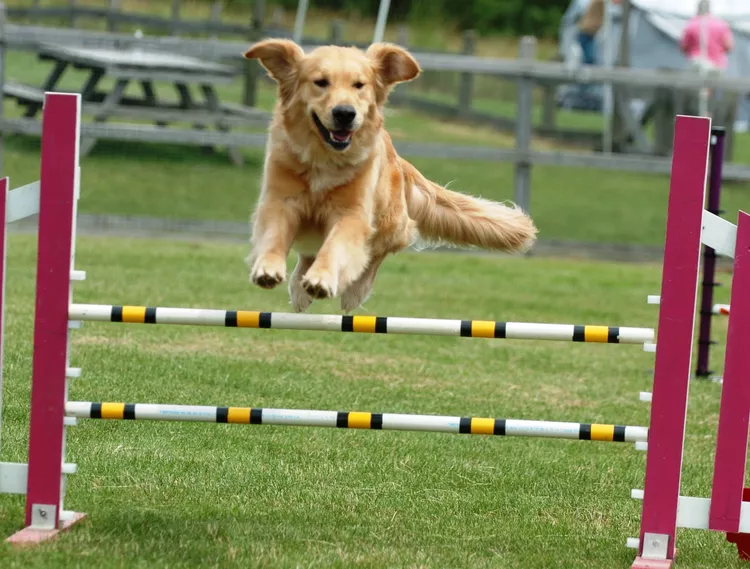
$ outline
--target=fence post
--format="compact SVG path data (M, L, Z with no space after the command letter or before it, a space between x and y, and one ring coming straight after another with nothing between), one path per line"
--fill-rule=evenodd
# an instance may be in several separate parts
M109 32L116 32L118 27L117 22L117 17L119 12L120 6L120 0L109 0L109 12L107 20L107 28Z
M245 70L243 100L243 105L253 107L257 105L257 87L259 76L260 67L257 61L245 59ZM266 10L266 0L254 0L250 27L249 40L251 44L261 39L264 25Z
M70 28L76 28L76 4L77 4L76 0L69 0L69 10L70 8L69 24Z
M466 117L471 113L473 89L474 85L474 74L469 72L461 74L459 87L458 106L458 113L459 117ZM463 34L463 45L462 54L467 55L474 55L476 51L477 34L475 30L466 30Z
M628 142L628 132L623 115L627 111L624 107L625 101L628 101L626 87L622 85L615 85L613 91L612 142L612 150L624 150ZM621 0L621 35L619 44L618 57L616 63L616 67L629 67L630 60L629 55L630 43L629 38L631 6L631 0Z
M524 71L517 81L516 141L515 176L515 186L514 201L525 211L530 213L531 183L531 164L529 154L531 146L534 80L528 72ZM521 39L519 50L519 62L529 65L533 63L536 53L536 37L526 36Z
M285 12L283 7L277 5L274 6L270 21L271 32L275 35L279 29L283 28L284 24L285 16Z
M344 33L343 28L344 24L342 20L338 19L334 19L330 22L329 37L329 43L333 45L342 45Z
M543 93L543 105L542 124L545 129L554 130L556 123L556 85L552 83L546 83L542 85Z
M221 22L221 17L223 6L221 0L216 0L212 3L210 20L216 27L210 34L210 38L215 40L218 39L218 33L219 25Z
M308 6L308 0L299 0L297 10L295 16L295 21L292 38L296 43L300 44L302 43L304 26L306 18Z
M32 0L31 7L32 7L32 11L31 15L30 20L32 24L38 24L40 20L41 19L37 17L38 11L39 6L40 8L40 0Z
M171 5L171 36L179 36L180 9L181 0L172 0Z

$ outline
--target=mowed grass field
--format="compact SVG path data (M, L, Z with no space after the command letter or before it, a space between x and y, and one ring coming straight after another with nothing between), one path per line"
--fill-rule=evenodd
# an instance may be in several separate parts
M640 503L629 498L631 488L643 488L645 456L630 444L419 433L235 425L85 421L68 430L67 460L78 464L79 472L69 478L66 508L89 513L88 520L58 540L24 552L0 545L2 569L29 568L347 567L598 568L629 567L635 552L624 547L626 537L638 534ZM69 399L416 413L648 425L649 407L638 400L638 392L651 389L653 357L638 346L429 337L418 337L89 323L73 333L71 365L83 367L83 377L71 381ZM656 326L658 310L644 301L660 287L660 266L459 255L447 253L407 253L390 259L381 270L374 295L360 314L643 326ZM88 281L75 284L75 301L82 302L282 311L289 309L285 290L263 291L247 285L243 245L80 238L76 268L88 271ZM26 457L36 247L32 236L12 235L8 265L3 461L23 461ZM709 382L692 383L682 493L706 496L710 491L720 386ZM679 531L680 567L730 568L743 566L721 534ZM0 501L0 534L8 535L22 526L23 498L4 495ZM314 313L338 312L335 302L316 303ZM724 341L726 320L716 319L716 339ZM717 301L725 301L729 286L718 289ZM720 370L721 343L713 354Z

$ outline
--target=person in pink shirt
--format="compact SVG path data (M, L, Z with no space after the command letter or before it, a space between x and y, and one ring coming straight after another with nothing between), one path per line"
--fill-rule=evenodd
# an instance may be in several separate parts
M730 27L728 23L710 13L710 0L700 0L698 7L697 14L688 22L683 32L680 45L682 51L690 61L694 69L720 73L726 70L728 63L728 53L734 48L734 38Z

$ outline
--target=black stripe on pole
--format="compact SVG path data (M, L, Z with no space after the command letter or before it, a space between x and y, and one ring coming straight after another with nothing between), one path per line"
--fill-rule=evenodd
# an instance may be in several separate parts
M506 329L507 327L506 322L496 322L495 325L494 338L506 338Z
M608 343L619 343L619 337L620 331L619 327L609 327L608 332Z
M135 412L136 406L135 404L125 404L124 409L123 415L123 419L128 420L135 420L136 416Z
M225 318L225 326L230 327L237 327L238 323L237 320L237 311L226 311Z
M262 409L258 408L251 408L250 419L250 424L254 424L258 425L262 424Z
M591 440L591 424L580 424L579 431L579 440Z
M348 428L348 420L349 412L337 412L336 427L341 428Z
M354 332L353 323L353 316L345 315L342 317L341 328L341 332Z
M503 436L506 434L506 419L495 419L494 429L493 430L493 434Z
M146 307L145 312L144 323L149 324L156 324L156 307Z
M574 328L572 341L577 342L585 342L585 325L574 325Z
M228 407L217 407L216 412L216 423L228 423Z
M459 433L466 434L471 434L471 418L467 417L461 417L459 425Z
M625 426L615 425L614 429L613 440L615 442L625 442Z
M270 329L272 326L272 317L271 313L267 312L261 312L259 315L259 328L263 328Z
M387 318L385 317L376 317L375 332L376 333L387 333Z
M101 416L102 404L100 403L93 403L91 404L90 413L90 418L95 419L101 419L102 415Z
M460 327L460 337L472 337L472 322L469 320L462 320Z
M382 429L383 425L383 413L372 413L371 418L371 424L370 428L376 430Z
M121 306L112 306L111 313L111 322L122 322L122 317L123 307Z

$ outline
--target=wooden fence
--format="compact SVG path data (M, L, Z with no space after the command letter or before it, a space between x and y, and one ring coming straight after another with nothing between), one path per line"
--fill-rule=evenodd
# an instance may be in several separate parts
M668 173L671 165L670 157L641 156L571 151L544 151L532 149L534 90L541 84L572 83L608 83L632 93L657 89L697 90L706 86L736 95L750 94L750 78L732 79L726 77L709 79L687 72L666 74L662 71L593 67L572 68L559 63L539 61L534 58L535 42L534 38L523 38L519 59L499 59L457 54L414 53L423 69L438 72L450 71L468 76L482 74L514 81L517 85L517 104L514 123L516 146L511 149L490 147L400 142L396 146L403 155L450 159L507 162L514 164L516 175L516 201L527 206L530 201L532 168L537 165L580 167L633 172ZM247 46L246 42L167 36L148 36L137 40L132 34L77 30L8 24L5 28L5 44L12 49L34 49L39 42L50 42L70 45L126 48L138 44L143 48L174 52L210 59L233 62L239 66L245 63L240 55ZM146 127L140 130L131 125L123 129L114 124L84 123L83 132L100 139L165 141L164 134L154 127ZM38 123L24 119L4 119L0 125L4 132L38 133ZM264 146L265 135L210 133L214 137L227 136L231 143L241 146ZM750 166L728 163L722 172L727 179L750 180ZM259 75L257 69L246 75L248 80L257 81ZM210 143L223 144L217 138Z
M267 22L265 0L256 1L246 23L229 23L222 21L223 2L216 0L211 6L210 16L206 19L185 19L181 10L182 0L172 0L170 16L121 11L121 0L102 0L102 6L80 4L75 0L68 0L68 5L54 6L42 6L38 0L34 0L30 6L8 7L7 12L9 20L40 24L65 22L73 30L84 21L100 21L109 32L123 31L126 26L138 26L150 33L175 37L185 34L192 37L223 38L246 38L250 41L260 36L292 37L292 30L284 26L278 10ZM473 102L477 84L475 73L461 73L454 79L450 73L437 72L427 69L417 83L406 86L399 86L391 101L396 106L407 106L441 118L453 118L477 124L490 125L501 131L512 133L515 127L514 118L475 110ZM560 127L556 125L555 83L543 83L542 88L543 124L534 126L535 134L560 141L576 143L592 147L601 136L595 131ZM303 37L303 44L310 46L329 44L340 45L344 43L345 29L345 22L335 19L330 22L328 36L324 38ZM464 32L461 55L476 55L477 34L472 29ZM255 105L257 82L254 77L248 77L243 101L250 105ZM398 29L397 42L416 52L421 51L409 45L408 27L402 24ZM432 91L455 96L455 102L433 101L423 93ZM259 69L249 62L246 66L249 74ZM367 46L353 42L360 47Z

